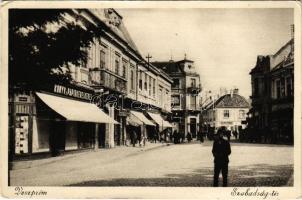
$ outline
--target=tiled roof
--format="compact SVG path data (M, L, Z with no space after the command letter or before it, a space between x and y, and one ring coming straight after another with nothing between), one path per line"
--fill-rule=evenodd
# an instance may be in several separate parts
M243 97L237 94L233 94L231 97L231 94L227 94L221 97L216 101L214 106L217 108L249 108L249 104L247 100Z

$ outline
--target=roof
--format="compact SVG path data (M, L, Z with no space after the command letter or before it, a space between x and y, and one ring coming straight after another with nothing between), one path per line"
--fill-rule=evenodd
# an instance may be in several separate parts
M185 59L178 61L176 62L181 63L188 62L193 63L195 61L189 60L185 58Z
M261 72L264 72L265 70L270 68L270 56L268 56L258 55L257 57L257 61L255 67L251 70L250 74Z
M183 72L183 71L179 65L178 64L178 63L171 60L169 61L164 61L160 62L156 61L157 62L152 62L153 65L160 69L169 74L172 73L178 73L176 72L180 73Z
M102 22L105 23L108 28L125 42L128 44L131 49L141 56L139 51L136 45L132 39L122 19L122 16L114 9L111 8L107 9L89 9L90 12ZM117 19L114 18L113 20L108 13L112 13L112 12L121 18L120 19L118 22L112 21Z
M236 94L233 94L231 97L231 94L227 94L222 96L217 100L215 102L214 108L249 108L250 106L248 102L245 98L240 95Z

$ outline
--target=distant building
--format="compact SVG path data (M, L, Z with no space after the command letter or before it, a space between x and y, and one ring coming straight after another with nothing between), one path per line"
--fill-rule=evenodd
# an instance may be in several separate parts
M185 58L184 60L176 61L171 60L162 62L156 62L152 63L152 64L166 72L173 80L171 92L171 99L172 106L171 108L172 114L171 121L172 119L174 129L186 135L189 131L195 138L199 129L200 109L200 95L201 91L200 76L196 71L196 69L194 65L194 61L189 60Z
M292 38L273 55L263 56L258 56L256 65L250 72L252 84L252 107L250 111L251 117L249 121L249 127L259 132L258 139L263 141L278 142L282 141L285 142L293 142L293 109L294 105L293 96L294 86L293 82L294 78L294 38Z
M211 127L216 129L220 127L225 127L229 130L238 131L242 129L246 128L246 123L245 123L249 109L249 104L247 100L242 96L238 94L238 89L235 89L228 94L227 94L220 97L216 100L214 100L206 105L203 109L202 114L204 125L207 127Z

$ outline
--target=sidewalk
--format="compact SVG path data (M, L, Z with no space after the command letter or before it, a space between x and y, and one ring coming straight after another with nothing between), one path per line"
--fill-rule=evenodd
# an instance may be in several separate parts
M135 147L131 146L118 146L111 148L101 148L96 150L92 149L80 151L69 152L65 152L65 155L61 155L56 157L49 157L40 159L30 160L20 160L11 162L11 170L15 170L31 168L33 167L45 165L56 162L71 159L76 157L80 158L81 157L86 156L90 157L96 155L94 154L98 154L99 158L102 159L109 157L103 155L109 153L112 157L110 158L116 157L112 154L119 154L124 156L122 157L127 157L139 154L139 153L157 149L165 146L172 145L168 143L153 143L147 142L145 146L139 147L137 144Z

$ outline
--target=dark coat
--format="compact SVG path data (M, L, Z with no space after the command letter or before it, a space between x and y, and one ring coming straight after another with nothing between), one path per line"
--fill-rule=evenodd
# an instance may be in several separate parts
M228 157L231 153L231 150L230 143L222 138L218 138L220 139L215 140L213 144L212 152L214 157L214 162L217 163L228 163L229 161Z

